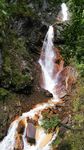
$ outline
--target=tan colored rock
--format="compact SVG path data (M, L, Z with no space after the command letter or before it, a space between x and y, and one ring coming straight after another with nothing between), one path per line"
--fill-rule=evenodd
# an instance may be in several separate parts
M38 141L40 137L40 133L43 129L41 127L37 126L36 129L36 133L35 137L36 141Z
M45 136L42 138L43 137L41 135L42 131L43 133L43 128L38 126L36 128L36 136L35 137L37 142L40 138L41 139L41 138L43 139L40 141L40 142L39 146L41 150L45 145L46 147L46 144L48 144L52 138L52 133L49 134L45 134Z
M33 120L37 122L39 118L39 115L35 114L35 117L34 115Z
M41 149L47 145L51 140L52 138L52 134L50 133L51 134L46 134L41 142L39 146Z
M59 72L57 76L57 80L58 84L56 86L54 90L56 90L56 92L59 97L60 98L64 97L66 95L70 92L71 92L71 88L74 83L75 85L75 83L77 79L77 74L76 70L72 67L70 66L65 67L62 71Z

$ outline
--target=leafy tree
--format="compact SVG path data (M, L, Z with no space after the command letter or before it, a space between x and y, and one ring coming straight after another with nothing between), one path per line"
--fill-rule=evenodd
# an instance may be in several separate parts
M83 50L84 46L83 42L84 38L84 25L83 27L84 19L84 10L83 5L84 7L84 2L83 0L77 1L79 0L69 0L67 3L67 4L69 8L70 13L71 17L70 15L70 20L67 25L66 25L64 30L63 33L65 41L65 44L63 48L64 48L63 54L67 62L69 61L69 58L73 58L75 55L76 57L80 63L83 62L84 62L84 57L83 59L84 52Z

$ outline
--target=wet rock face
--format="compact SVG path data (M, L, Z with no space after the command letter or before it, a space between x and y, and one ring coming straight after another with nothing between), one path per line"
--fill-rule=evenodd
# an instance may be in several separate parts
M52 98L53 97L52 93L51 93L48 91L44 89L41 89L41 92L47 97Z
M56 93L58 94L59 98L61 98L70 93L71 91L72 85L75 84L75 83L77 79L77 72L76 71L73 67L67 66L65 67L64 67L60 73L59 73L57 78L58 84L56 87Z
M11 122L14 121L16 115L17 116L18 116L22 114L21 109L20 100L16 98L15 98L13 102L13 99L9 98L8 100L1 100L0 98L0 141L6 136L8 128Z
M24 93L26 94L31 93L31 89L37 85L38 85L37 81L37 77L34 76L34 74L38 74L38 72L36 68L37 62L39 58L43 41L49 25L56 21L56 17L60 9L60 2L53 1L53 2L46 0L40 1L32 1L28 0L25 2L20 2L20 7L22 8L23 6L24 4L24 8L27 7L28 12L26 12L22 9L20 11L16 9L14 13L11 17L13 19L10 19L8 27L8 34L6 35L8 39L7 40L3 47L3 64L2 77L1 83L2 87L9 89L11 89L14 91ZM15 5L19 4L19 1L15 1L11 0L7 2ZM39 78L38 81L39 83Z
M5 126L7 126L8 118L9 118L8 113L5 112L7 111L3 111L3 103L1 101L0 104L2 107L0 109L0 141L3 139L6 134L7 127Z
M18 36L26 38L25 39L27 52L28 50L32 56L33 57L35 58L36 57L38 60L38 55L41 55L39 54L40 52L40 47L42 47L42 44L46 33L48 28L46 24L41 22L42 21L38 18L32 18L32 16L21 16L17 15L19 16L15 16L12 21L11 24L12 31L13 30L15 30ZM35 56L33 56L34 55L35 53Z
M38 93L40 90L39 81L40 77L39 79L40 70L38 66L38 60L40 55L41 49L46 32L47 32L48 26L54 22L58 13L60 9L60 2L57 3L59 4L51 4L51 1L45 0L42 1L40 0L37 3L37 0L31 1L32 0L28 0L25 2L25 6L28 6L28 11L30 8L30 11L35 13L26 14L25 16L25 10L18 14L18 10L14 10L17 11L12 15L6 30L6 32L7 30L5 43L3 43L3 47L2 52L3 52L2 54L0 49L0 68L2 72L0 79L0 83L3 88L10 89L15 92L17 92L27 94L31 94L34 86L38 92L31 98L35 105L36 100L40 101L40 97ZM0 103L1 108L0 119L0 141L6 134L7 128L8 128L11 121L16 115L21 115L22 111L23 103L22 106L17 106L18 101L15 97L15 100L9 99L3 104L2 100ZM20 1L16 0L7 0L7 2L15 5L15 4ZM27 102L25 102L25 106L24 111L28 111L29 105L26 106ZM50 96L50 95L47 91L47 94L40 95L43 97L42 100L44 99L43 95L47 95ZM2 64L2 56L3 58L3 67ZM21 0L20 3L22 2Z

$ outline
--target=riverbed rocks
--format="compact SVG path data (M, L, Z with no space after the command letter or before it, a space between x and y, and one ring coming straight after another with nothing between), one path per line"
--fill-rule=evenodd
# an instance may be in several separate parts
M17 130L18 134L23 134L24 133L25 125L25 120L21 120L18 125L18 126Z

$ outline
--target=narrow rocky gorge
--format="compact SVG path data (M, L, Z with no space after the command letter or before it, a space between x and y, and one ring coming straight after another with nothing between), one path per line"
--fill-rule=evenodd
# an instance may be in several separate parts
M76 8L81 8L81 13L83 17L82 7L78 7L79 3L75 8L76 2L72 0L65 3L62 3L66 1L43 0L35 1L37 0L32 1L28 0L22 1L17 0L17 1L8 0L7 2L0 2L0 7L1 11L0 20L1 18L0 27L1 34L0 41L0 110L0 149L3 150L28 150L26 149L35 150L65 150L67 147L67 150L79 150L80 144L83 150L83 144L78 143L82 143L83 129L83 121L84 123L83 115L83 75L84 77L83 70L83 52L80 46L82 42L82 32L82 21L80 21L81 15L76 14L80 12L76 11ZM77 30L76 26L80 24L78 23L81 22L81 27L79 28L80 34ZM78 22L75 22L75 19L78 19ZM81 40L78 43L77 40Z
M19 117L10 125L9 130L7 135L0 144L0 148L4 150L8 149L10 150L17 149L21 150L22 149L26 150L27 149L39 149L43 150L42 149L48 150L47 149L51 150L52 149L51 144L56 137L57 137L58 131L57 129L56 133L54 132L49 133L51 134L46 134L46 133L43 128L40 127L42 119L42 115L41 114L44 109L51 108L59 102L62 101L58 98L61 97L61 98L68 94L66 91L66 94L64 90L68 91L69 90L69 86L72 87L72 84L74 84L76 80L76 73L74 69L74 68L67 67L67 72L66 70L63 66L64 63L62 59L61 60L58 58L62 58L59 52L57 50L58 54L58 55L55 54L53 50L54 50L53 40L54 38L54 33L53 26L50 26L48 31L45 37L42 50L43 50L40 58L39 63L41 67L42 71L43 84L42 88L47 90L52 94L53 98L44 103L36 105L35 107L28 112L21 114L23 115ZM55 90L59 84L62 88L62 84L64 87L57 93L57 91ZM36 123L32 124L30 120L31 118L33 122L35 121ZM55 61L59 60L59 64ZM38 136L42 138L39 139L37 138ZM62 72L63 70L64 74L62 76ZM60 97L60 94L62 91L62 95ZM69 82L71 79L71 83L69 84ZM56 66L55 67L55 63L57 64ZM62 83L65 82L65 85ZM52 64L52 69L51 67ZM59 81L58 79L59 76ZM37 129L40 128L39 130ZM44 140L45 137L45 142ZM61 76L61 80L60 78ZM60 84L61 82L61 86ZM29 117L29 121L28 119ZM20 133L21 131L21 135Z

